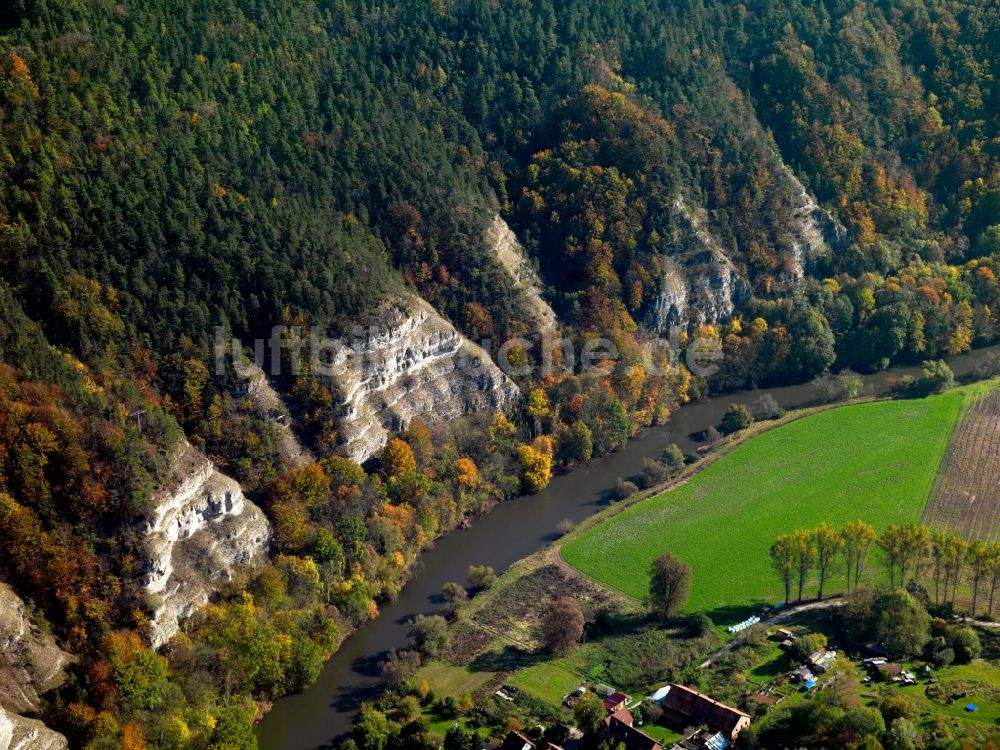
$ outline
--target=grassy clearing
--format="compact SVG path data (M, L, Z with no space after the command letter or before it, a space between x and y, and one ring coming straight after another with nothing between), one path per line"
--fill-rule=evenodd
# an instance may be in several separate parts
M646 724L640 727L643 732L659 742L662 747L670 747L670 745L684 738L684 734L679 732L673 731L665 727L654 724Z
M433 693L440 696L457 696L474 691L495 675L489 672L472 672L462 667L457 667L441 662L432 662L418 671L413 678L414 685L425 679Z
M973 723L994 726L1000 721L1000 672L996 666L984 660L980 659L970 664L954 666L935 671L935 678L946 692L952 693L967 692L967 696L956 699L952 704L944 704L930 699L925 693L925 685L921 685L899 689L917 700L923 710L929 713ZM966 712L964 708L967 704L975 704L978 709L973 713Z
M637 504L574 536L560 548L566 562L598 581L639 599L647 592L649 564L656 555L668 549L693 566L693 584L687 610L708 612L719 624L738 619L748 608L780 599L783 592L769 564L768 549L778 534L828 521L837 526L859 517L881 529L890 523L919 522L947 441L968 391L961 389L925 399L873 402L832 409L799 419L748 440L677 488Z
M509 681L510 684L557 708L565 696L573 692L585 679L580 673L557 660L537 664L518 671Z

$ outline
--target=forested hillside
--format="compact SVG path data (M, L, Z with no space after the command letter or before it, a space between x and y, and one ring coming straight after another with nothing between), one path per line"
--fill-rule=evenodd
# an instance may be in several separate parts
M551 474L617 449L640 429L666 420L678 405L709 391L812 377L832 367L871 370L959 353L1000 338L1000 3L959 0L764 2L609 0L421 0L394 5L351 0L7 1L0 9L0 575L81 662L40 713L76 747L251 747L250 721L268 701L308 684L340 639L398 591L419 552L436 537L505 498L544 487ZM523 397L503 412L471 414L448 429L415 418L364 468L342 457L343 388L306 369L271 378L316 462L297 467L282 454L278 422L255 406L236 370L214 370L215 325L250 347L276 324L314 326L339 337L378 318L385 301L417 295L469 340L537 337L525 290L499 260L488 234L498 213L517 234L565 334L577 343L595 334L612 340L622 355L593 373L515 374ZM185 436L262 507L274 529L271 565L231 583L158 654L141 641L160 604L144 587L144 529L175 450ZM672 329L717 341L725 354L720 374L704 380L678 365L655 371L643 365L641 346ZM513 349L514 364L533 365L540 347Z

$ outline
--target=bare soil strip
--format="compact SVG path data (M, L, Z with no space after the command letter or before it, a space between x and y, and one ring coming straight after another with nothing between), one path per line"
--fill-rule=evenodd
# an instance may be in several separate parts
M924 522L929 525L948 529L969 539L1000 540L1000 390L994 390L969 405L956 426L949 442L930 498L924 513Z

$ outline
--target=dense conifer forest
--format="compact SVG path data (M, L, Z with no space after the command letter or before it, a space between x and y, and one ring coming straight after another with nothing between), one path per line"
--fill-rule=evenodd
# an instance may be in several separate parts
M843 368L867 371L956 355L1000 338L1000 3L965 0L658 1L278 0L7 0L0 12L0 572L78 662L65 685L49 695L43 718L76 748L255 748L250 723L270 701L309 684L340 640L398 592L419 552L439 535L506 498L545 487L550 475L614 450L688 400L725 389L805 379ZM281 458L275 426L248 407L234 375L212 369L215 325L249 345L277 324L317 326L337 336L403 289L416 292L471 339L533 336L523 294L490 250L486 231L498 212L518 235L568 336L605 335L623 354L599 372L516 377L525 399L508 414L470 416L447 431L415 420L364 468L337 455L337 393L307 370L275 381L317 462L296 468ZM159 653L141 637L157 604L140 586L144 555L141 530L173 449L185 437L242 485L274 525L273 560L247 580L234 580ZM690 206L745 287L734 312L684 332L717 341L724 355L722 373L707 381L679 366L658 374L644 370L639 353L683 224L677 202ZM828 217L827 253L799 259L792 236L800 198L796 179Z

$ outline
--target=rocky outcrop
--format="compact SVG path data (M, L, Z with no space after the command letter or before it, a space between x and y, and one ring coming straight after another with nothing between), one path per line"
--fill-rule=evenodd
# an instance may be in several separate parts
M273 424L277 437L277 447L280 455L291 466L300 467L311 463L314 459L310 452L304 447L291 426L291 416L283 400L273 387L262 369L253 360L237 364L237 374L246 381L246 393L258 416Z
M487 240L501 266L507 271L513 281L515 289L522 293L524 302L524 312L534 326L537 333L544 337L554 335L556 331L557 321L555 313L542 294L543 285L538 274L532 265L513 231L498 214L494 218L487 234Z
M847 238L847 229L832 217L830 213L818 205L789 167L776 156L779 163L779 182L791 195L790 221L783 239L787 245L789 253L786 264L787 272L782 280L786 286L792 286L803 278L807 270L816 260L829 254L832 247L839 247Z
M164 644L179 628L182 621L208 601L221 582L231 579L238 571L254 567L264 559L271 539L271 529L261 510L244 497L239 484L234 480L218 472L210 460L184 440L172 455L168 480L154 498L153 517L145 529L149 559L144 582L146 590L158 599L148 635L154 648Z
M23 717L13 713L9 713L0 705L0 750L64 750L68 745L66 738L62 735L48 728L40 721Z
M18 715L24 713L34 713L40 711L42 694L61 685L65 679L65 666L75 661L75 657L59 648L52 636L44 634L32 622L24 601L6 584L0 582L0 750L61 750L67 747L66 738L48 728L41 721Z
M25 604L11 588L0 582L0 704L13 713L31 713L39 710L41 704L40 695L61 685L65 678L65 667L76 660L73 656L59 648L52 636L43 634L31 621Z
M485 351L465 338L427 303L414 295L406 294L385 301L350 341L342 340L334 345L327 372L340 396L339 435L343 452L354 461L363 462L386 444L390 432L403 430L415 416L430 422L442 423L466 414L504 408L519 396L518 388L496 365Z
M662 272L659 292L647 313L645 321L647 327L661 335L668 335L672 328L686 329L694 325L717 322L728 318L750 298L750 286L707 229L707 222L701 211L690 208L682 197L678 197L672 206L673 234L668 252L660 258Z

